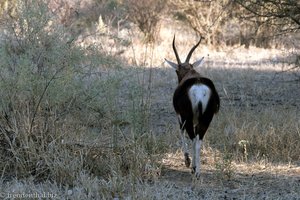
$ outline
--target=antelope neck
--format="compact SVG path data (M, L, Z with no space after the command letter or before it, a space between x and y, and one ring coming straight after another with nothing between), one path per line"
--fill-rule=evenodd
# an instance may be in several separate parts
M194 70L189 71L184 77L183 77L179 83L179 85L182 85L186 80L194 78L198 78L201 77L199 73Z

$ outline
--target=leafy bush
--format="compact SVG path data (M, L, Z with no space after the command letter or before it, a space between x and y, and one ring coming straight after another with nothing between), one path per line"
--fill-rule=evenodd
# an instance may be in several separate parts
M117 66L117 61L98 51L97 46L82 48L74 42L77 38L71 38L48 9L48 5L42 0L17 1L16 18L6 18L1 34L0 61L0 125L1 161L0 168L7 179L14 177L21 178L32 177L36 180L52 180L60 184L72 185L84 170L87 174L92 173L99 176L108 177L115 173L120 174L130 174L138 177L145 174L146 166L156 158L149 153L158 153L162 151L162 142L156 140L155 136L151 136L146 128L149 116L149 106L142 102L149 102L143 96L146 86L136 84L136 74L128 74L128 70L116 68L112 71L111 67ZM101 140L91 141L96 134L95 138L102 137ZM126 92L121 87L132 88ZM153 175L148 168L147 174ZM99 66L106 72L99 71ZM128 134L125 130L130 130Z
M44 1L40 0L28 0L24 1L18 1L17 18L6 18L1 35L0 60L0 71L1 75L0 86L0 140L2 144L1 155L1 167L3 174L21 177L33 175L41 178L46 176L63 177L58 171L54 161L60 159L74 164L74 159L70 157L71 152L64 148L57 148L63 145L62 141L65 135L73 130L76 118L71 117L76 111L81 103L85 101L83 93L85 89L83 82L84 69L82 65L86 56L84 51L73 44L71 40L60 26L56 24L52 15ZM73 171L68 169L65 176L72 176ZM74 170L78 170L80 166L76 163ZM66 163L60 167L71 166Z

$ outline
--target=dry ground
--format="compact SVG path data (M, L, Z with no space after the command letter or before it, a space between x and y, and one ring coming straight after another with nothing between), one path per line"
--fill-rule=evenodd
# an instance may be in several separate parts
M184 196L190 199L299 199L300 175L300 167L295 165L276 165L261 163L249 163L233 164L235 169L233 177L229 179L224 179L217 175L218 173L210 163L202 163L202 173L199 181L193 183L189 170L184 165L181 154L168 154L163 161L163 165L161 181L165 181L172 184L176 190L181 190L184 194ZM206 154L201 160L209 159ZM173 197L176 198L175 194Z

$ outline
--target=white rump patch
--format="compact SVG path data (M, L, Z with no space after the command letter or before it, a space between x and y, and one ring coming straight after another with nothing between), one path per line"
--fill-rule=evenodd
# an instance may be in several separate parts
M193 122L194 120L194 125L197 125L198 123L198 116L199 114L198 105L200 101L202 105L202 112L203 114L206 109L207 105L211 95L211 91L209 87L203 84L195 84L190 88L188 92L189 98L191 102L194 116Z

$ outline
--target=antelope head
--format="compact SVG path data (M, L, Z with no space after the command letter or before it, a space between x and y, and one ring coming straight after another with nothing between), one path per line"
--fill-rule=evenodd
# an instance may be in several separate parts
M199 66L204 58L204 57L196 61L192 64L189 63L190 57L191 59L192 54L196 48L197 48L201 41L202 37L200 37L200 39L198 43L194 46L192 48L188 54L186 58L185 62L182 63L178 55L175 45L175 36L174 34L173 43L173 50L175 54L177 62L177 64L173 62L166 59L165 60L169 65L175 69L178 77L178 81L180 82L187 74L191 72L194 73L198 73L193 69Z

